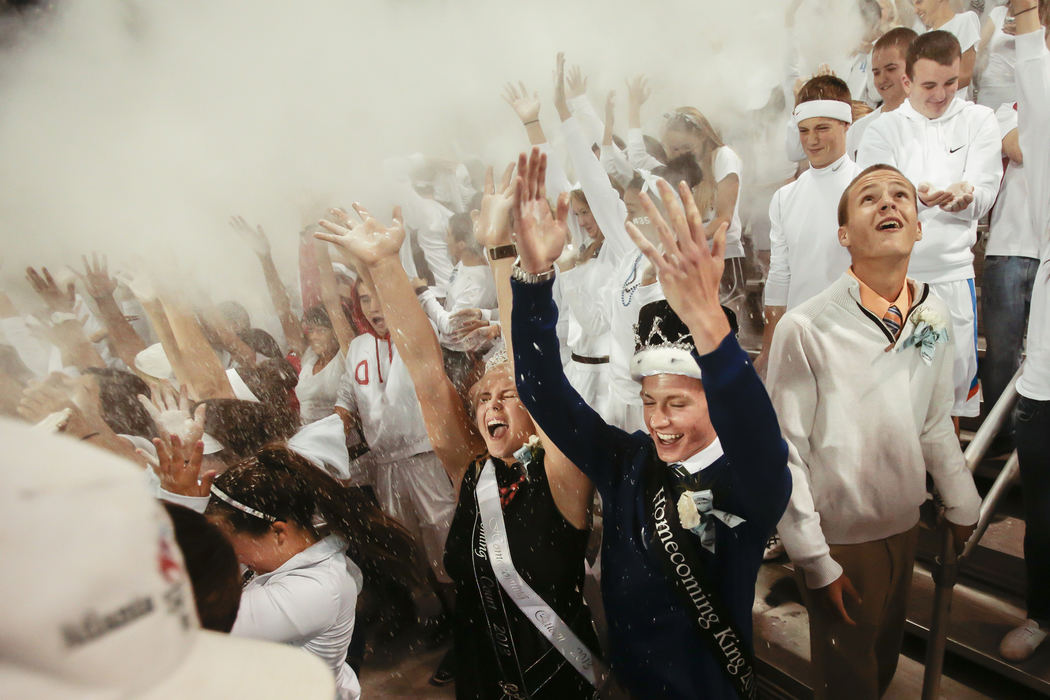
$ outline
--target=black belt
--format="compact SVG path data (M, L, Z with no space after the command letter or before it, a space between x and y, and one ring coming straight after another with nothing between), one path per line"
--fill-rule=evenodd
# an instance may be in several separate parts
M571 359L576 362L583 364L587 364L596 365L609 363L609 356L597 357L587 357L578 355L575 353L571 353Z

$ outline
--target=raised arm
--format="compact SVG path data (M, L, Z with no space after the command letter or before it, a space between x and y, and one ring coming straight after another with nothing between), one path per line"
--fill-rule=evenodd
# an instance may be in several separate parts
M650 155L645 148L644 139L641 129L641 108L651 95L647 80L644 75L638 75L627 81L628 99L628 117L627 156L632 167L651 170L662 165L658 160Z
M87 292L93 299L98 310L100 319L106 328L112 348L128 368L134 367L134 357L147 346L138 335L115 300L114 295L117 284L108 272L107 258L93 253L90 262L85 254L82 258L84 269L81 279Z
M477 433L462 401L445 373L440 345L398 257L404 234L400 211L396 210L392 226L384 227L365 210L355 203L355 208L363 219L363 223L349 227L350 222L343 212L333 211L332 219L322 221L321 225L329 233L316 233L316 237L345 248L366 267L372 279L386 318L392 326L391 337L413 381L430 441L458 492L460 482L471 460L485 448Z
M286 289L280 279L272 254L268 239L260 224L253 229L241 216L233 216L230 222L231 226L244 238L257 257L261 266L271 301L277 313L288 348L300 356L305 352L306 344L301 324L292 311L290 300Z
M343 311L337 288L337 284L327 243L318 239L315 243L315 256L318 266L322 300L332 325L333 331L339 344L340 356L344 358L355 334Z

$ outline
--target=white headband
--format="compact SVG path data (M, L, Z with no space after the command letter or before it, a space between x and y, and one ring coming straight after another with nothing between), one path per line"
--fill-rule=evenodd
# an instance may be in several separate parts
M212 484L210 490L211 494L235 509L263 520L270 522L275 522L276 518L245 505L237 501Z
M839 120L852 125L852 106L840 100L813 100L800 103L793 111L793 116L796 126L804 120L816 117L824 117Z

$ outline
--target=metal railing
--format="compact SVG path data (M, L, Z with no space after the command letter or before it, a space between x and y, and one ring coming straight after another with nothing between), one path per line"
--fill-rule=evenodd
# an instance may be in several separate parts
M981 504L979 520L961 555L957 557L951 529L947 527L942 528L941 552L932 573L935 584L933 608L926 653L922 695L922 700L935 700L940 697L940 686L946 648L953 589L958 577L959 562L971 553L984 535L1001 500L1018 477L1019 463L1015 450L1002 469ZM966 466L972 473L984 457L997 434L1007 422L1018 397L1016 383L1023 369L1022 364L977 431L964 452Z

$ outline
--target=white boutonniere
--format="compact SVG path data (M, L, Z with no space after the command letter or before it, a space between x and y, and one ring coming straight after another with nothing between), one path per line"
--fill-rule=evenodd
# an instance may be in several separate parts
M709 488L701 491L685 491L680 497L677 504L678 515L683 528L700 537L702 546L710 552L714 553L716 535L715 520L719 520L732 529L746 521L740 517L713 507L713 493Z
M897 349L898 352L913 347L917 347L924 362L928 365L932 364L936 343L946 343L949 339L947 318L927 308L920 308L911 314L909 321L912 327L911 334L901 342Z
M523 466L526 479L528 478L528 469L531 464L541 459L544 452L543 444L539 437L533 433L528 439L518 450L513 453L514 458Z

